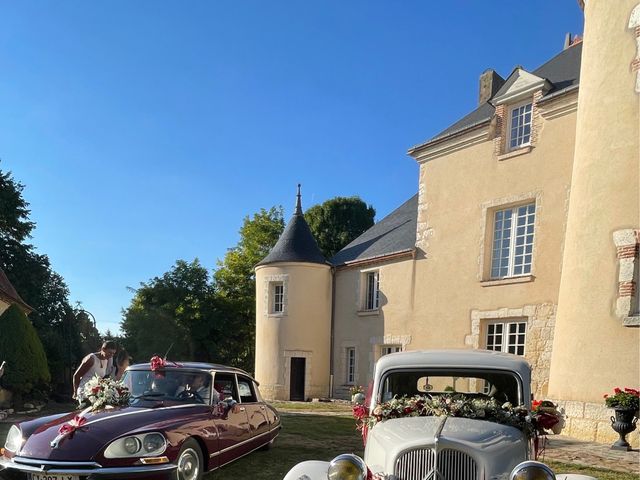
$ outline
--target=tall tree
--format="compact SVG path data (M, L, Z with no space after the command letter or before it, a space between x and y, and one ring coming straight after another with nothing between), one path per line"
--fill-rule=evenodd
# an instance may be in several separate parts
M268 210L262 209L252 217L246 216L240 231L240 239L237 245L228 251L223 260L218 263L218 268L214 274L217 294L220 300L220 306L224 311L228 319L226 333L229 337L229 356L234 356L234 364L251 372L254 367L255 333L255 276L254 269L257 263L265 258L284 230L283 207L273 207Z
M34 310L29 317L41 340L45 350L55 388L61 391L68 390L69 372L82 356L81 346L82 342L74 315L68 299L69 291L62 277L52 270L48 256L36 252L28 241L36 224L29 219L29 205L23 197L24 186L13 178L10 172L0 171L0 265L20 295Z
M139 286L129 307L125 310L121 328L123 332L125 346L131 355L139 359L146 359L155 354L163 355L171 347L171 357L190 360L211 361L220 361L209 344L219 340L211 335L215 333L219 317L214 294L207 270L196 259L190 263L179 259L171 270Z
M274 208L262 210L251 217L246 217L240 230L240 239L237 245L228 251L211 279L205 268L196 260L190 263L180 260L166 273L140 285L124 315L121 327L124 334L123 342L129 353L141 361L155 354L163 355L173 341L170 358L210 361L232 365L251 371L254 365L255 319L255 293L254 266L266 256L279 237L284 227L282 208Z
M340 250L368 229L374 224L375 210L372 206L368 205L358 197L336 197L325 202L311 207L303 214L322 252L328 260Z
M35 224L29 220L30 211L27 203L21 194L25 186L14 180L10 172L2 172L0 169L0 236L11 239L17 242L22 242L30 237Z

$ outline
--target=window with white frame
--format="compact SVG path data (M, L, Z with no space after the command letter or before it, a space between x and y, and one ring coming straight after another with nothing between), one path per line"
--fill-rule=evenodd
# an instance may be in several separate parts
M284 312L284 282L272 282L270 290L270 300L271 304L270 313L275 314L280 314Z
M402 351L402 346L400 345L381 345L380 350L380 356L382 356L393 353L400 352Z
M377 310L379 307L379 271L373 271L364 273L364 293L363 310Z
M495 211L494 215L491 272L491 278L496 279L500 278L527 275L531 274L535 218L535 203Z
M514 354L524 356L525 352L526 336L526 327L527 325L525 321L517 321L513 322L502 322L488 323L486 333L486 349L488 350L505 352Z
M508 145L510 150L518 148L529 144L531 140L532 114L532 102L518 105L510 109L509 116L509 141Z
M346 348L346 384L354 384L355 382L356 354L356 350L354 347Z

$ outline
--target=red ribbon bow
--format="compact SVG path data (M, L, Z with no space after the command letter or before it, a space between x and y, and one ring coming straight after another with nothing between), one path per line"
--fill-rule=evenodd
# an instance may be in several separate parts
M87 422L87 418L77 415L71 420L67 423L62 425L59 429L59 435L67 435L73 433L77 429L83 426Z
M153 356L150 360L150 366L152 371L155 371L166 367L166 361L162 358L156 355L157 356Z

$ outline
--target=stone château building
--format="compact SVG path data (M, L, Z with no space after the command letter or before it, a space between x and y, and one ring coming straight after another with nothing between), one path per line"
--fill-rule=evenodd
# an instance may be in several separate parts
M368 383L376 359L391 352L431 348L480 348L524 355L532 366L535 397L555 399L566 412L566 434L607 443L616 439L601 397L615 388L640 384L640 304L638 291L640 227L640 136L639 95L640 6L636 0L588 1L583 6L585 17L584 41L567 42L563 51L536 69L515 68L505 79L491 69L481 74L478 106L469 114L432 138L408 150L420 166L417 194L330 259L323 258L304 219L299 195L295 213L272 252L256 268L256 375L264 395L272 399L302 399L327 396L347 398L350 386ZM636 432L631 440L637 445L640 438Z

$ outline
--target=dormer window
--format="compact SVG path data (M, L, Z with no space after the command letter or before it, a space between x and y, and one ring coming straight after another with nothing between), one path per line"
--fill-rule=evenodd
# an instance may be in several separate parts
M496 108L497 125L501 125L498 134L494 136L498 161L528 153L534 147L537 140L536 123L534 116L538 100L552 88L552 84L546 79L526 71L517 66L512 73L490 101Z
M532 103L531 101L514 106L510 109L509 120L509 138L508 140L509 150L513 150L530 144L531 140L532 112Z

